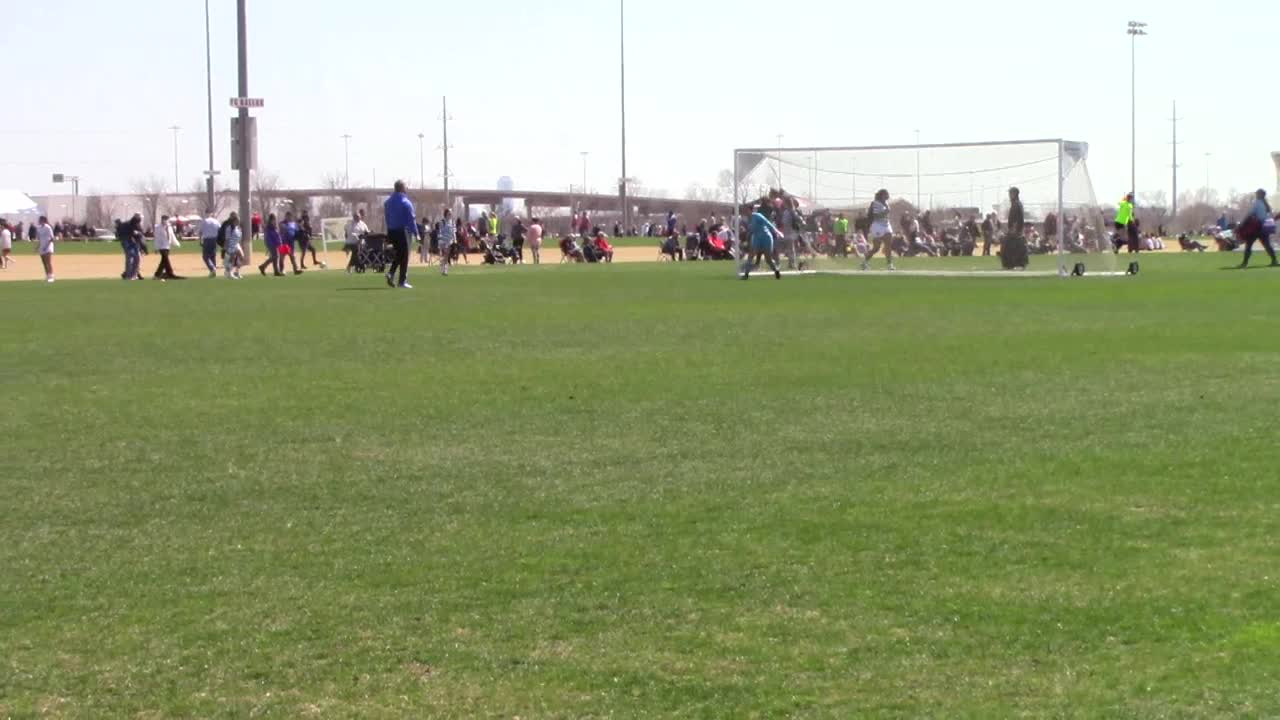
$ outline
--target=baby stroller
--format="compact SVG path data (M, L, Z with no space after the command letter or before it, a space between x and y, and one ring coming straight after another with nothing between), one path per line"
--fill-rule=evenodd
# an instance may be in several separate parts
M379 273L384 273L391 263L391 258L386 234L371 234L364 237L357 249L357 254L355 266L355 271L362 274L370 270Z

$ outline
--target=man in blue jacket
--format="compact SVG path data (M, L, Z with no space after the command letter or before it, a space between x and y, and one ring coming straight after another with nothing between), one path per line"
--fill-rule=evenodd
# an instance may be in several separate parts
M399 287L403 289L413 289L407 280L410 246L410 239L418 236L415 208L405 192L405 182L397 181L394 186L394 193L385 201L384 210L388 239L393 249L394 259L386 275L388 286L397 287L394 277L397 267L399 271Z

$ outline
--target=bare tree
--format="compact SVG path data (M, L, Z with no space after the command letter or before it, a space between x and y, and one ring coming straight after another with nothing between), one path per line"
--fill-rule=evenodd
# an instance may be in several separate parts
M113 216L115 211L115 199L101 194L92 194L87 197L86 208L86 223L95 228L111 228L115 219Z
M280 179L277 173L255 172L253 179L253 210L261 215L264 219L278 203L280 199Z
M228 210L231 203L231 196L225 184L215 179L213 202L213 208L203 207L207 204L207 186L204 179L196 179L189 190L190 194L200 199L196 205L202 212L210 213L215 217L219 217Z
M164 190L166 186L164 179L152 174L148 179L135 181L133 185L134 192L142 202L144 218L149 225L155 225L160 202L165 195Z

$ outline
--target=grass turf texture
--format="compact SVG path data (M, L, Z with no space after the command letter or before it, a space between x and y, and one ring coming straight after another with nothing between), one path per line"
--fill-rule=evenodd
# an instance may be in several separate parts
M819 277L739 282L723 264L461 270L446 281L419 272L415 292L379 291L379 279L332 274L275 280L0 285L7 366L0 459L0 716L725 717L937 716L1230 717L1280 714L1280 623L1275 421L1279 343L1270 309L1280 272L1225 273L1213 257L1146 257L1141 278L1111 281Z

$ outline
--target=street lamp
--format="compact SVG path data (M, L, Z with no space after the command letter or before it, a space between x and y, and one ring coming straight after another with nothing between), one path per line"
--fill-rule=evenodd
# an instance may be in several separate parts
M424 143L425 134L420 132L417 136L419 140L420 152L420 188L425 189L425 166Z
M71 218L73 222L77 220L76 216L80 177L78 176L70 176L60 173L54 173L52 179L55 184L60 184L64 182L70 182L72 185L72 207Z
M1130 192L1136 196L1136 41L1137 37L1149 35L1146 29L1147 23L1136 21L1129 21L1127 33L1131 38L1131 187Z
M211 68L211 46L209 0L205 0L206 50L207 107L209 164L205 173L207 177L206 186L206 213L212 213L215 206L215 177L218 173L214 167L214 152L213 115Z
M350 181L349 148L349 142L352 137L350 134L345 134L340 137L344 140L344 185L348 190L350 187Z
M583 166L583 175L582 190L585 195L587 192L587 172L589 151L581 151L580 154L582 156Z
M167 128L173 132L174 146L174 173L175 181L174 190L175 194L180 192L179 166L178 153L179 142L178 137L182 127L175 125Z

